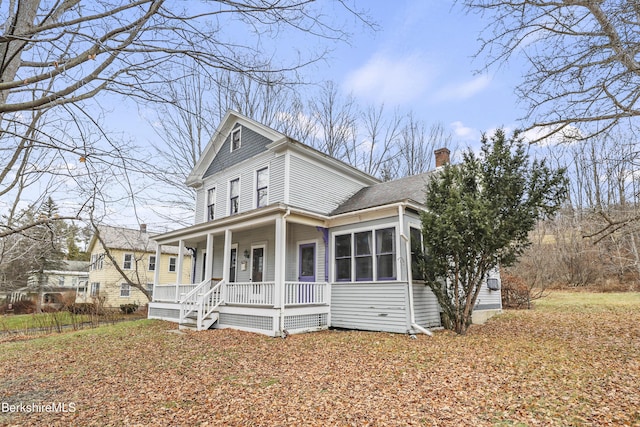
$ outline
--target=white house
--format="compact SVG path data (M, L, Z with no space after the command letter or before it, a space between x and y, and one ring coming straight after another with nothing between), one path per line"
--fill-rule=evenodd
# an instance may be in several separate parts
M152 302L149 306L149 317L179 322L182 326L197 328L234 328L272 335L318 330L331 327L403 333L422 332L441 325L440 310L435 297L426 285L413 277L411 251L421 244L419 214L423 207L425 181L430 173L384 182L231 110L226 115L187 180L187 184L197 190L195 225L156 236L159 253L163 246L177 246L179 254L188 246L195 257L194 283L162 283L156 272ZM476 316L487 317L501 309L500 290L488 290L485 284L475 308ZM436 150L437 166L449 161L449 150ZM177 259L177 277L182 277L183 259Z

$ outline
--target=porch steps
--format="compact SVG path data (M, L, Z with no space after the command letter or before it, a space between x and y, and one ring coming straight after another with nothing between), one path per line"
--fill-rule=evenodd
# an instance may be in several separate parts
M197 325L197 313L192 313L184 319L184 321L179 324L179 329L182 330L188 329L189 330L198 330ZM218 319L219 315L217 312L213 312L208 316L203 319L203 328L199 330L206 330L210 328Z

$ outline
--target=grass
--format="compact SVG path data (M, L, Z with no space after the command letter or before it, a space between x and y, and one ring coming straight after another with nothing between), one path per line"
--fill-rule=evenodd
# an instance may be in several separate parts
M81 323L89 321L89 316L85 315L76 315L66 311L59 312L17 315L5 316L0 317L0 330L5 331L19 331L38 328L46 328L58 325L69 325Z
M533 311L509 311L481 326L473 326L463 338L445 330L413 340L404 335L353 331L330 331L290 336L286 340L226 329L184 334L167 333L176 328L173 324L148 320L129 322L0 345L0 401L8 404L61 402L74 403L75 413L0 413L0 424L33 425L298 425L428 425L448 426L469 425L487 426L570 425L640 425L640 294L554 293L537 303Z
M556 312L563 310L567 310L575 312L580 312L586 309L596 311L607 311L612 309L627 308L637 308L640 304L640 292L602 293L580 292L559 292L557 291L552 293L547 297L535 302L537 310Z

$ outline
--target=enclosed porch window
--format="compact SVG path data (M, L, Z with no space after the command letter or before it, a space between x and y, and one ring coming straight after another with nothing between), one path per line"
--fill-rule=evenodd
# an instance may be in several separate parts
M335 281L351 281L354 277L357 281L386 280L395 280L397 276L396 269L396 250L395 227L335 235Z

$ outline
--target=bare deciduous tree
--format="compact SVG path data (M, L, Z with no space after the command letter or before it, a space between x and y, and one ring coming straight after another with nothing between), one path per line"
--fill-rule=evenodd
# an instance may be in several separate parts
M30 190L29 200L36 210L39 202L55 191L73 192L74 207L80 212L86 206L95 210L95 194L99 193L104 203L103 212L109 212L108 203L123 203L137 218L137 198L147 185L139 179L149 170L146 153L135 148L130 138L115 134L105 123L106 104L125 99L164 103L172 101L171 96L160 88L194 70L210 78L221 70L246 76L244 83L261 82L274 87L290 78L299 69L322 58L325 52L306 49L289 61L275 51L287 42L278 36L286 33L293 46L309 37L326 39L332 42L346 39L347 34L334 15L325 14L322 7L309 0L219 0L188 4L158 0L94 0L25 0L0 3L0 165L0 209L8 213L0 223L0 233L7 236L38 224L15 226L14 216L25 204L25 193ZM371 25L349 0L337 0L336 5L366 25ZM247 38L238 41L238 30Z
M487 67L518 57L526 61L530 67L517 91L529 108L527 119L532 126L545 129L544 137L576 125L584 136L603 133L627 118L640 116L640 66L636 49L640 42L640 9L636 0L595 1L591 0L462 0L468 10L479 12L486 16L488 21L484 31L479 54L486 54Z

